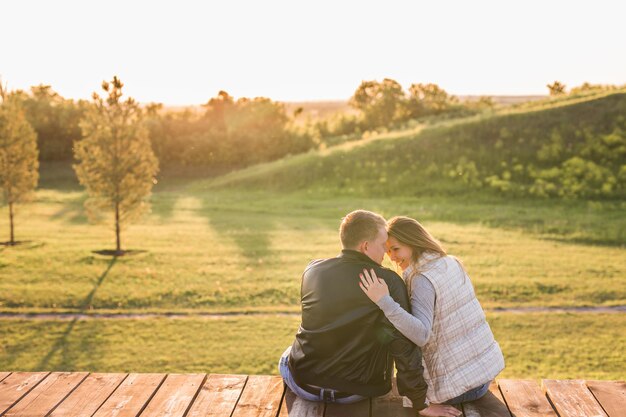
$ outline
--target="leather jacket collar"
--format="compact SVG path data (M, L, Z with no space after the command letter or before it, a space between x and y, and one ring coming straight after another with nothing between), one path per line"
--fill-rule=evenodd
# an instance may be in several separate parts
M341 254L337 257L341 258L348 259L371 264L377 266L381 266L366 255L358 251L349 249L343 249Z

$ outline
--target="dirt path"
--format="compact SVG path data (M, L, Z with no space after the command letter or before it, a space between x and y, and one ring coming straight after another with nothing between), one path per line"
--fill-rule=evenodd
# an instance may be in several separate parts
M183 319L195 319L199 318L216 319L232 317L253 316L285 316L298 317L301 313L285 312L278 312L274 313L260 312L195 313L109 313L105 314L95 313L35 313L31 314L27 313L16 313L4 312L0 314L0 320L76 320L121 319L149 319L160 318ZM546 313L550 312L559 313L569 312L576 313L626 313L626 305L621 306L603 307L534 307L504 308L486 309L487 312L520 314L527 313Z

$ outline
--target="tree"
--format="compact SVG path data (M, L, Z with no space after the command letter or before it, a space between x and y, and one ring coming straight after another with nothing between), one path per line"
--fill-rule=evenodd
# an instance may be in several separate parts
M48 85L31 86L29 94L24 94L21 98L26 117L37 133L38 141L38 147L41 161L71 161L73 156L73 143L81 138L80 122L86 102L82 101L75 102L69 99L65 99L57 93Z
M409 86L409 98L407 104L407 112L410 118L416 118L427 115L443 113L449 109L452 105L457 103L457 99L450 95L436 84L430 83L426 84L416 83Z
M24 202L29 200L38 182L38 159L37 136L34 130L27 120L18 100L7 92L6 88L0 84L0 184L4 199L9 208L10 238L8 245L15 245L14 228L14 207L16 203Z
M78 162L74 167L80 183L86 187L89 197L86 204L88 214L93 220L100 210L114 212L116 244L115 255L123 255L120 236L122 227L144 213L149 207L148 199L158 171L158 162L153 152L147 130L143 122L143 116L140 106L131 98L121 101L123 83L115 76L111 82L102 82L102 89L109 95L105 100L96 93L93 94L93 104L87 109L81 124L83 139L75 146L75 157Z
M564 95L566 86L560 82L558 81L554 81L554 83L546 85L548 86L550 96L555 96Z
M364 120L367 127L373 128L390 125L397 117L402 108L405 95L400 84L394 80L385 78L382 82L372 81L363 81L350 99L350 105L363 113Z

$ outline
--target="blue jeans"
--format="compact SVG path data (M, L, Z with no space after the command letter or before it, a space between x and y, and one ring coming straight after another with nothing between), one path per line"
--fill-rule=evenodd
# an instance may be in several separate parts
M364 400L366 397L359 395L353 395L335 400L335 393L338 391L331 389L320 389L320 395L315 395L299 387L295 382L288 366L288 360L291 349L291 345L284 352L279 361L279 370L284 382L291 390L295 394L302 399L310 401L323 402L332 402L340 404L349 404ZM325 394L331 398L324 398Z
M491 381L485 384L478 387L470 390L463 394L459 396L444 402L444 404L449 405L457 405L464 402L474 401L480 398L486 394L489 388Z

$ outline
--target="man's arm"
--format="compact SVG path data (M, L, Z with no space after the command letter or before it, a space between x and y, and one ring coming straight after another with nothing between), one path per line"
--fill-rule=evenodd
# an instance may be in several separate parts
M427 407L425 402L427 389L428 387L423 377L422 354L421 349L406 338L389 322L387 318L383 316L383 325L391 339L390 347L390 351L395 361L397 370L397 380L398 390L400 394L408 397L412 401L414 409L421 410ZM404 309L409 311L409 301L407 291L401 279L396 275L389 278L385 278L391 297Z

